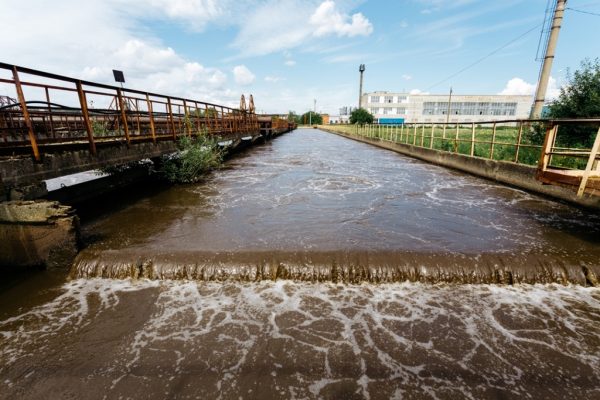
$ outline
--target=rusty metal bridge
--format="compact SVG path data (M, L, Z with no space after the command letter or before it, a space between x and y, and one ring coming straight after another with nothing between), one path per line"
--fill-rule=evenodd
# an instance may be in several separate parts
M212 103L91 82L0 62L0 94L4 94L0 106L0 182L6 187L25 184L86 169L151 157L174 151L176 142L183 136L206 135L234 147L243 142L269 138L296 128L295 124L275 116L256 114L252 94L247 102L242 94L238 109Z

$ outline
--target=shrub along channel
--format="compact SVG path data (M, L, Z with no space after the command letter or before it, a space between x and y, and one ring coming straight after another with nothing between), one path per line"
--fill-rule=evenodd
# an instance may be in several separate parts
M172 183L192 183L200 181L205 173L220 166L223 161L224 152L220 147L217 140L209 138L205 135L199 135L195 137L182 137L178 143L179 152L163 156L160 168L157 172Z

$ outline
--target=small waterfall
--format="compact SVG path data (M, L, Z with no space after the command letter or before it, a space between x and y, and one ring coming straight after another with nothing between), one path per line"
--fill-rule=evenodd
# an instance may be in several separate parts
M549 256L521 254L517 255L497 254L469 255L459 254L436 254L401 252L320 252L314 253L282 252L206 253L190 252L151 256L145 256L128 252L108 252L100 253L82 252L76 260L70 274L72 278L89 278L171 280L217 281L237 281L250 282L281 279L297 281L345 283L357 284L365 282L372 283L404 282L478 284L556 283L589 286L597 286L600 266L589 264L566 264L564 259L555 259Z

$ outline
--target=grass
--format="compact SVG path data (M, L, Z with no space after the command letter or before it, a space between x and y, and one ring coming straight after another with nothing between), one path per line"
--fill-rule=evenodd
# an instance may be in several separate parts
M416 128L412 125L398 126L368 126L360 127L349 125L330 125L326 128L339 132L362 136L368 136L405 144L413 144L417 146L467 155L471 155L472 139L472 127L467 125L459 126L457 131L456 126L449 126L445 131L441 125L426 125L424 129L421 125ZM516 144L518 140L519 127L496 127L495 138L493 128L475 126L475 140L473 146L473 156L497 160L515 162L531 165L536 165L541 152L541 147L529 132L529 128L524 126L519 151L518 158L516 152ZM492 147L492 138L496 142Z

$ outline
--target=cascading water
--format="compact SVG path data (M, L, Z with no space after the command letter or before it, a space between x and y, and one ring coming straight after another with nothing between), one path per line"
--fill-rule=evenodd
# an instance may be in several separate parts
M235 158L201 184L175 187L143 199L83 226L87 246L74 262L67 284L26 293L12 292L11 303L0 293L0 398L255 398L259 399L352 398L382 399L397 398L595 398L600 396L600 290L595 286L600 272L600 217L565 205L314 130L299 130Z
M216 173L200 185L178 187L143 200L87 227L99 240L81 253L73 266L72 277L86 277L254 281L266 279L284 279L359 283L408 281L483 283L562 283L591 284L600 273L600 217L523 192L317 131L301 131L230 162L228 169Z

